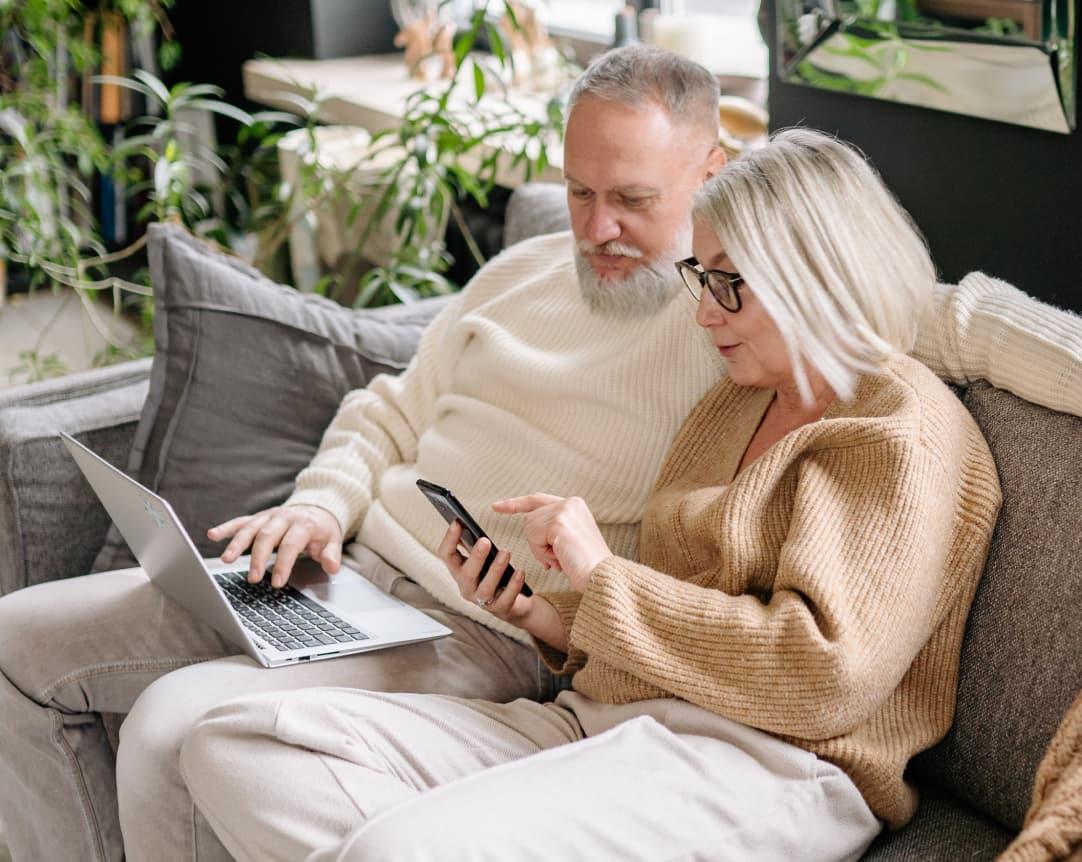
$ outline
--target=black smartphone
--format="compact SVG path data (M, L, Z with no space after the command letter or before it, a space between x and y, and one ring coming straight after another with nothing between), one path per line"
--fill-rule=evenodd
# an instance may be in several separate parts
M450 490L419 478L416 483L418 487L449 524L457 520L462 526L462 544L471 551L476 542L483 538L488 538L484 531ZM490 551L486 558L484 569L486 574L499 551L492 542ZM498 584L500 588L506 587L513 573L513 567L509 565L505 569ZM528 596L533 595L529 585L523 583L522 594Z

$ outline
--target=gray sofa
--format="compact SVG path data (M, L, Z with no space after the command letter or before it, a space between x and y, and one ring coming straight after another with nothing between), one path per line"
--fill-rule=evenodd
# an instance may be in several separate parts
M209 251L174 228L157 227L151 239L151 267L157 291L156 358L0 392L0 593L130 562L117 536L107 536L108 520L54 436L65 429L170 499L205 554L218 550L202 533L216 519L273 503L288 494L290 479L311 455L342 394L378 372L403 368L423 327L442 304L442 298L376 313L351 311L272 285L246 267ZM956 722L944 741L915 759L910 772L922 795L921 809L908 827L879 839L865 856L872 861L994 859L1021 827L1039 759L1082 681L1082 511L1082 420L1040 408L981 381L957 392L987 436L999 469L1005 502L964 640ZM505 230L505 242L567 225L562 192L552 187L525 186L511 198Z

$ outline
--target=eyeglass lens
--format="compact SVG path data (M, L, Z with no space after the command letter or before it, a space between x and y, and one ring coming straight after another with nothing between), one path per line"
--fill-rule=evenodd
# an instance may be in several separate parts
M680 261L677 266L683 281L697 303L699 301L704 282L719 305L726 310L736 312L740 307L740 301L736 289L731 281L722 273L716 270L700 271L688 262Z

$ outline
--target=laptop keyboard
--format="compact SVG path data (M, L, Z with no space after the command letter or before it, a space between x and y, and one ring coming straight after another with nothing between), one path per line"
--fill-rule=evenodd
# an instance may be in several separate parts
M289 585L279 589L272 588L266 579L258 584L249 584L246 571L214 573L214 577L230 602L241 618L244 627L261 639L280 650L290 650L327 645L350 643L368 639L367 635Z

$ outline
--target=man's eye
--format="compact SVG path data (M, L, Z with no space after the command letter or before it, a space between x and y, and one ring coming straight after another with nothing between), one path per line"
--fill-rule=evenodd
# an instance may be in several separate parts
M626 207L630 209L642 209L647 207L650 201L648 198L626 198L622 200Z
M572 197L579 200L586 200L591 196L591 192L587 189L572 189L571 192Z

